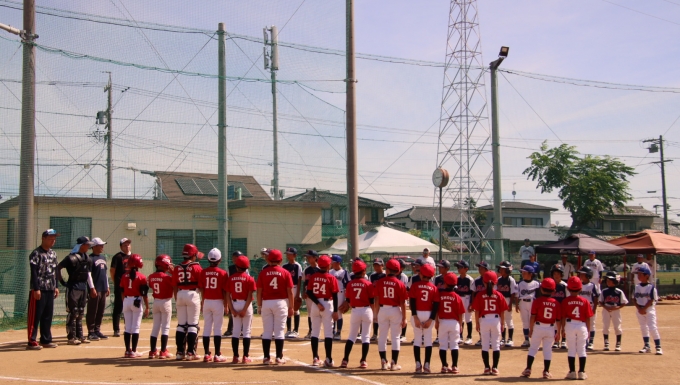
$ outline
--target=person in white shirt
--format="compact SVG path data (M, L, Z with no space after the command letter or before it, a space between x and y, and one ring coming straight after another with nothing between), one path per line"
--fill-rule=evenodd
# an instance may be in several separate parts
M575 273L575 269L573 264L569 262L568 261L568 255L566 254L562 254L561 257L561 265L562 263L564 273L563 276L566 280Z
M656 276L657 268L654 257L654 254L647 254L647 259L646 263L650 266L649 267L651 274L649 280L650 283L654 285L656 284Z
M535 251L533 247L530 243L530 238L529 240L528 238L524 240L524 245L520 247L519 254L521 258L521 263L520 268L524 267L525 264L529 262L531 255L535 255Z
M598 285L600 284L600 280L601 274L605 269L600 260L596 259L596 252L592 250L588 253L590 258L584 262L583 265L589 267L592 271L593 277L590 281Z
M640 282L637 272L643 267L649 269L651 272L651 269L649 265L645 262L645 256L642 254L638 254L636 258L636 263L634 263L631 267L631 274L633 278L634 284L634 285L638 285Z
M434 260L430 255L430 249L428 248L424 248L423 251L422 256L417 259L420 260L425 264L428 264L432 266L432 267L436 269L436 264Z

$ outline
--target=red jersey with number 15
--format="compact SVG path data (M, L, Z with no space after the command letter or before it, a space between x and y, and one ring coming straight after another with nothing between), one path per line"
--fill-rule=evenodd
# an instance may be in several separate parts
M484 316L488 314L500 314L508 309L508 305L507 304L504 296L499 292L494 289L491 295L489 295L485 292L478 292L475 296L474 301L472 306L474 310L479 311L481 316Z
M194 262L188 263L183 263L176 266L173 272L173 286L177 287L180 290L194 290L198 288L199 280L202 269L198 263Z
M353 308L370 306L370 299L375 297L375 287L371 282L363 278L356 279L353 279L348 282L345 289L345 297Z
M148 285L146 277L141 273L137 272L134 280L130 280L130 273L128 272L122 276L120 285L123 289L123 293L124 297L134 297L141 296L141 288Z
M221 300L224 298L224 294L227 290L227 274L225 270L217 267L209 267L202 270L200 274L199 282L199 286L202 290L203 299L214 300Z
M248 296L249 292L256 290L256 285L255 281L252 276L251 276L245 272L236 272L236 273L228 277L227 282L228 282L227 289L231 296L232 301L235 300L249 300Z
M580 296L570 296L562 301L561 306L561 313L564 318L585 322L587 321L587 319L593 316L593 311L591 306L589 302L584 298Z
M452 319L459 320L461 315L465 314L466 310L461 297L454 291L445 291L439 288L435 301L439 301L438 314L439 319Z
M154 299L170 299L173 295L173 290L172 277L164 272L153 272L148 278L150 288Z
M287 287L292 289L293 285L292 278L289 272L280 266L273 266L264 270L258 275L257 286L262 292L262 300L271 300L288 299Z
M561 305L555 298L542 296L533 301L531 311L531 315L535 316L535 321L548 324L553 324L557 321L561 319Z
M376 296L380 305L395 306L401 306L409 298L404 283L394 276L386 276L375 283Z
M437 289L435 285L429 281L419 281L412 284L409 293L409 298L415 299L416 303L416 311L431 311L435 300Z
M323 273L320 272L313 274L307 282L307 290L311 290L318 299L322 299L329 300L333 298L332 294L339 291L337 280L334 276L328 273Z

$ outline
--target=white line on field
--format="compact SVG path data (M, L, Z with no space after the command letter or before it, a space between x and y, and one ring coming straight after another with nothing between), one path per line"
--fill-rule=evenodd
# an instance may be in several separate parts
M17 377L0 376L0 380L9 381L15 381L32 382L43 383L66 384L91 385L118 385L121 383L115 382L107 382L85 381L61 380L36 379ZM191 384L204 385L217 385L240 384L260 384L275 383L279 381L246 381L238 382L240 381L222 382L199 382L193 381L191 382L149 382L137 383L141 385L187 385Z
M321 367L315 367L311 365L301 361L295 360L290 361L299 365L307 367L320 371L329 373L348 378L368 383L375 385L385 385L385 384L367 379L359 376L348 374Z

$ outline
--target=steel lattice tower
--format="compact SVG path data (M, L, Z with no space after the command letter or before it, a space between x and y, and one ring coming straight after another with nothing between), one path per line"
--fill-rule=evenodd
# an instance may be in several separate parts
M437 166L447 169L451 176L451 182L443 192L443 206L459 208L460 212L454 222L450 238L457 247L460 255L466 250L473 254L480 254L482 247L482 233L479 225L473 217L473 208L483 195L487 184L491 179L492 174L490 156L491 131L488 117L485 84L485 71L482 57L478 10L476 0L451 0L450 8L440 121L440 125L437 156ZM438 201L437 188L434 201Z

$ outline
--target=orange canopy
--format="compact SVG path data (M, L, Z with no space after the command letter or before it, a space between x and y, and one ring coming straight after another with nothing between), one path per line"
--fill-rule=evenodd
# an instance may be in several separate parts
M644 231L632 234L608 241L610 243L626 249L627 254L657 254L680 255L680 238L666 234L657 230L644 230Z

